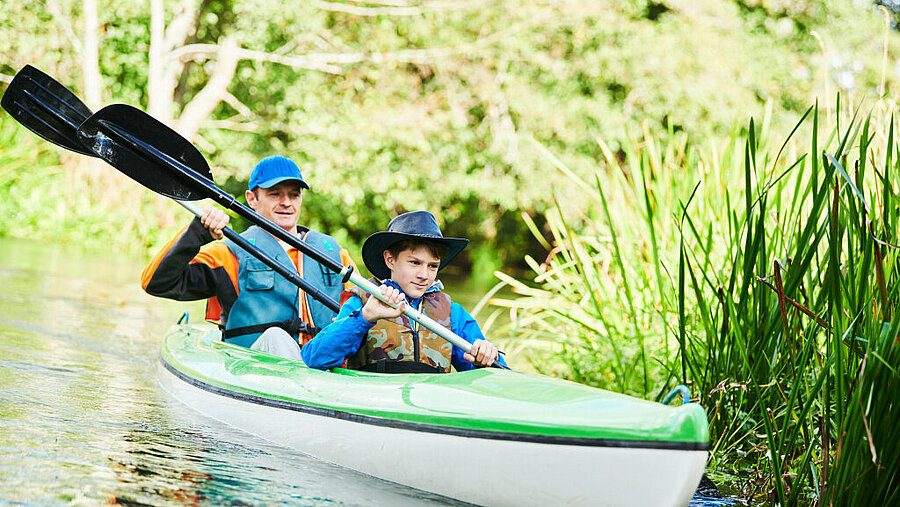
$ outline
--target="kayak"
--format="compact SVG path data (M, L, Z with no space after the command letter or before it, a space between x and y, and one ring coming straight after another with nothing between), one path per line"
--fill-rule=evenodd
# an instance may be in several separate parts
M470 503L486 505L687 505L701 478L709 451L706 411L693 402L675 407L638 399L555 378L491 368L447 374L383 374L334 368L331 372L312 369L299 362L221 342L219 330L209 325L178 325L165 336L161 350L159 376L162 387L180 401L199 412L260 437L332 463L379 478Z

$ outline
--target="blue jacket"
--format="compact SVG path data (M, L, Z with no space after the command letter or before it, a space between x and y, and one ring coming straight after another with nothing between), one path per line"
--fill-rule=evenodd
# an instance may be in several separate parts
M345 358L355 354L365 339L369 330L376 324L365 321L361 313L362 301L358 296L352 296L342 306L334 323L319 332L316 337L301 348L302 359L310 368L327 369L342 365ZM484 337L475 319L458 303L452 302L451 307L451 329L462 338L471 343ZM453 345L451 363L458 372L477 368L463 357L464 351ZM423 298L418 298L407 303L417 310ZM438 281L428 291L442 290L442 285ZM385 284L400 289L398 285L391 280L385 280ZM506 364L500 356L498 362Z

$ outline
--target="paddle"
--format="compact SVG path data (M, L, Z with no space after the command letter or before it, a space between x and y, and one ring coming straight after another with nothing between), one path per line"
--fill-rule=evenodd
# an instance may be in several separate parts
M171 197L189 194L198 198L209 198L255 224L341 276L344 282L349 281L380 300L385 301L378 286L362 277L352 269L334 261L254 211L217 187L207 175L209 171L206 162L193 145L174 131L143 111L127 105L116 104L103 108L82 123L78 130L78 137L84 145L89 146L102 158L136 181L160 194ZM471 350L471 344L426 315L408 306L403 313L467 353ZM496 362L496 367L509 369Z
M0 104L13 118L36 134L54 144L85 155L96 156L89 148L84 146L77 140L76 133L78 126L92 114L91 110L69 90L49 76L27 64L16 75L4 93Z
M24 126L41 137L61 147L90 156L98 157L94 150L82 144L77 136L78 127L93 113L74 93L48 75L33 67L27 65L16 74L4 94L0 105ZM229 228L225 228L222 233L236 244L335 312L339 311L339 303L299 276L296 270L287 268ZM205 178L211 179L211 174L204 158L193 146L182 157L201 169ZM168 196L175 198L177 202L199 217L202 212L194 206L181 199L200 199L195 193L185 191ZM155 187L162 189L177 187L177 183L170 181L153 182Z

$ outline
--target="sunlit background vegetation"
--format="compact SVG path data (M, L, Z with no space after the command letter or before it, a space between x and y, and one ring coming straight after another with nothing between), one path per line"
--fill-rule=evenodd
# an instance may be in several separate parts
M25 9L0 9L0 72L8 80L23 64L35 65L73 89L95 109L115 101L136 105L175 126L206 154L219 186L240 195L253 163L276 152L296 159L313 189L304 195L303 222L337 236L352 251L400 211L428 208L439 216L445 234L473 239L453 274L468 276L486 297L472 310L515 365L648 399L660 399L676 384L687 384L710 416L712 476L733 484L733 493L763 504L900 504L896 474L900 458L898 424L897 226L900 216L896 102L900 79L900 37L895 30L900 5L891 1L686 0L682 1L310 1L291 5L269 0L116 2L101 0L49 0ZM0 117L0 235L79 243L146 257L187 220L182 210L112 170L61 151L31 135L5 114Z

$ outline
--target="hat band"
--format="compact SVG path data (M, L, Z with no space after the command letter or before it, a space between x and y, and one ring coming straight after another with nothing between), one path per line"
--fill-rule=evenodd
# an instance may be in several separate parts
M412 232L394 231L385 231L400 234L411 236L430 238L440 239L444 239L443 235L439 235L430 233L416 233Z

